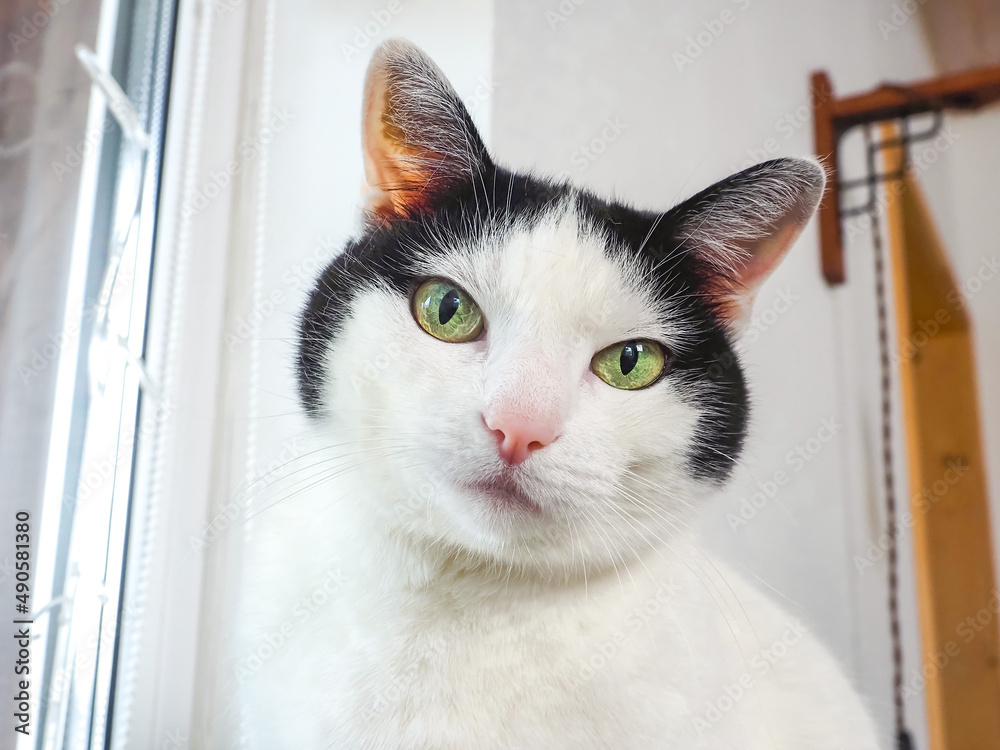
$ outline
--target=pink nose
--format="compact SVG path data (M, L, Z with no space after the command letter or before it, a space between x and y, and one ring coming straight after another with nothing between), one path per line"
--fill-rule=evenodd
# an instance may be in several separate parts
M556 439L558 430L557 424L550 420L500 413L483 418L487 428L493 432L497 439L499 454L503 461L510 465L516 465L525 461L532 452L548 445Z

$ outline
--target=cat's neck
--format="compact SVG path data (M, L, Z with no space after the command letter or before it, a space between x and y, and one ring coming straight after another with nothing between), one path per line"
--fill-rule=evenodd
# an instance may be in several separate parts
M416 538L402 533L385 520L369 516L353 518L353 532L344 550L343 565L358 591L377 592L380 597L407 600L419 607L446 601L451 604L492 600L512 601L547 596L571 595L611 581L616 589L628 584L633 576L648 578L652 569L668 576L670 569L690 567L674 544L669 548L651 547L633 558L620 558L615 563L582 565L579 558L566 566L541 568L533 565L516 564L500 559L492 559L436 541ZM679 545L689 545L678 536L674 541Z

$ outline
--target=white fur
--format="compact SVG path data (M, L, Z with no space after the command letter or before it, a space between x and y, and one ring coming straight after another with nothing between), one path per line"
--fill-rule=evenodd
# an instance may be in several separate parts
M440 342L418 328L404 299L373 288L362 293L330 351L324 405L333 416L317 435L317 451L293 464L279 503L254 520L237 667L255 747L474 750L493 748L780 748L786 750L875 750L874 725L834 659L793 617L699 550L684 530L711 488L690 477L683 460L696 430L697 412L667 380L650 389L627 393L602 383L588 370L591 356L606 345L632 338L654 338L682 350L691 334L667 325L643 279L604 251L604 239L588 234L567 204L536 226L497 233L478 248L454 247L424 270L459 283L480 305L488 322L485 339L463 345ZM496 443L480 416L498 403L503 408L554 413L562 420L562 434L520 466L520 485L541 507L540 515L494 507L460 485L499 470ZM304 493L293 490L324 480Z

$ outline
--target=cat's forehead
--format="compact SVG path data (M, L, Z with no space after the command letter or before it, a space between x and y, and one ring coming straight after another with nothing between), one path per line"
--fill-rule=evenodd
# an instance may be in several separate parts
M584 221L569 201L527 221L483 233L469 244L458 243L432 258L418 262L417 269L420 274L446 277L462 286L488 313L495 312L541 329L552 328L589 337L648 337L671 341L681 335L661 297L657 296L650 281L617 242Z

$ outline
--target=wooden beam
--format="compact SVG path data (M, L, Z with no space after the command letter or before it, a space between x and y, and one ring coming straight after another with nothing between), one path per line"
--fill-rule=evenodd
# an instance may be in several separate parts
M897 328L903 418L906 438L919 612L931 750L1000 750L1000 631L994 610L996 587L970 320L917 179L909 172L902 179L885 184L889 253ZM900 148L883 151L883 171L896 173L904 163ZM883 139L897 134L895 125L882 125Z
M828 76L823 72L812 73L811 91L814 114L814 132L816 153L825 163L831 186L819 209L822 272L829 284L843 283L845 279L840 210L838 145L843 134L853 127L935 111L952 110L974 110L1000 101L1000 65L907 84L885 84L867 93L836 99Z
M811 79L811 97L814 121L815 152L827 170L828 181L818 212L822 271L828 283L839 284L845 280L845 262L842 250L840 188L836 159L839 136L834 129L833 103L834 97L831 81L825 72L815 72Z
M1000 66L967 71L919 82L902 84L885 84L869 92L833 101L831 106L834 125L841 133L854 126L939 110L951 109L974 110L1000 100Z

